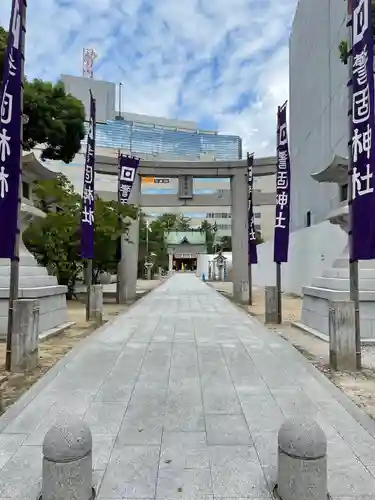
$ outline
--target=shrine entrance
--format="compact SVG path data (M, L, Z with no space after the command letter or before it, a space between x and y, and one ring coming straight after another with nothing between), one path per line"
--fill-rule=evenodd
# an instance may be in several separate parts
M180 254L177 254L173 255L173 270L178 271L188 272L192 272L196 271L197 265L197 258L194 258L189 255Z
M171 231L165 234L165 241L169 258L169 271L194 272L197 267L197 258L199 254L203 254L207 252L206 238L206 234L198 230L190 230L188 231Z
M165 161L141 159L137 173L129 199L129 203L140 206L155 206L148 204L146 198L141 197L141 177L178 178L178 193L160 196L158 206L166 207L171 206L193 206L197 207L206 206L227 205L231 206L232 220L231 228L232 244L232 262L233 296L235 301L246 304L249 298L248 247L248 177L247 160L215 161L193 161L175 160ZM122 257L119 267L119 276L120 302L125 303L135 300L138 268L139 219L131 222L128 232L122 239ZM207 252L198 249L192 250L192 242L202 236L199 231L177 232L176 241L167 240L169 263L169 270L173 271L173 261L179 266L185 266L184 257L177 254L190 254L191 258L185 263L189 266L196 264L197 254ZM217 195L195 194L193 187L193 178L215 178L230 178L230 188L226 194L221 197ZM102 155L98 151L96 156L95 171L101 174L118 175L118 151L109 156L107 149ZM255 177L260 176L274 175L276 170L276 157L271 157L255 159L253 173ZM190 248L183 248L182 240L185 236ZM197 245L202 248L202 241Z

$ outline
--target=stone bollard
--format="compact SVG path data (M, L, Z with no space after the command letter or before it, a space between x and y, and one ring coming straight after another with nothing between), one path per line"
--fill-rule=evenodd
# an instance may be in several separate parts
M53 426L44 437L43 448L42 489L40 500L64 500L68 499L81 500L93 500L95 496L92 479L92 436L89 427L81 419L72 419L72 420Z
M96 324L101 325L103 321L103 285L92 285L90 288L90 320L94 320Z
M265 323L267 324L271 323L276 325L278 322L278 305L277 286L265 286Z
M356 350L355 327L355 307L354 302L350 301L329 302L329 338L330 366L335 370L341 370L356 371Z
M328 495L327 484L327 442L325 434L318 424L313 420L301 418L287 420L281 427L278 436L278 471L277 494L283 500L300 500L304 498L311 500L327 500Z

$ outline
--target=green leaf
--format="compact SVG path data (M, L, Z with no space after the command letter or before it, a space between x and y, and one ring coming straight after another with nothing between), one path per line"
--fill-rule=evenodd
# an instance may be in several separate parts
M34 187L35 203L48 214L45 219L36 219L24 233L23 240L30 251L34 253L39 263L45 266L56 275L60 284L65 285L72 291L79 275L82 275L83 262L80 256L80 217L82 201L81 196L74 192L73 186L64 175L58 175L56 179L36 183ZM132 205L124 206L113 201L107 202L97 197L95 201L95 217L94 250L95 258L93 262L93 268L95 276L104 271L114 273L117 268L116 252L117 246L117 241L121 234L128 234L129 220L137 217L138 209Z

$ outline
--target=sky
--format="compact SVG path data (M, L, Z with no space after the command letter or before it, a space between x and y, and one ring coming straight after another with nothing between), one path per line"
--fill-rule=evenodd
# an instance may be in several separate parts
M54 81L62 74L80 75L82 71L82 48L94 48L98 55L94 68L94 78L123 84L122 111L195 121L202 128L242 136L244 149L260 155L274 154L275 146L277 106L282 105L288 98L288 40L297 0L33 0L28 2L26 50L26 73L28 77ZM11 0L0 0L0 24L8 31Z

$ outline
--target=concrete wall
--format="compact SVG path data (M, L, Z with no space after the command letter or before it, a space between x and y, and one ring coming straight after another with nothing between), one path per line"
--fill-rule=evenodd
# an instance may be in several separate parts
M292 203L291 207L292 229L294 230L305 226L307 211L311 211L312 223L317 223L323 220L328 212L338 204L338 186L329 184L318 184L310 177L311 173L324 169L332 160L335 154L347 157L347 67L340 62L338 45L346 37L345 19L347 3L343 0L300 0L296 12L290 39L290 146L292 177Z
M314 277L320 276L323 269L331 267L332 263L341 253L345 247L347 235L337 226L332 225L326 221L308 228L305 228L290 234L289 257L289 262L282 265L282 285L284 292L301 295L301 287L310 285ZM258 264L253 266L253 284L262 287L269 285L275 285L275 279L276 273L273 261L273 240L264 243L258 246Z

